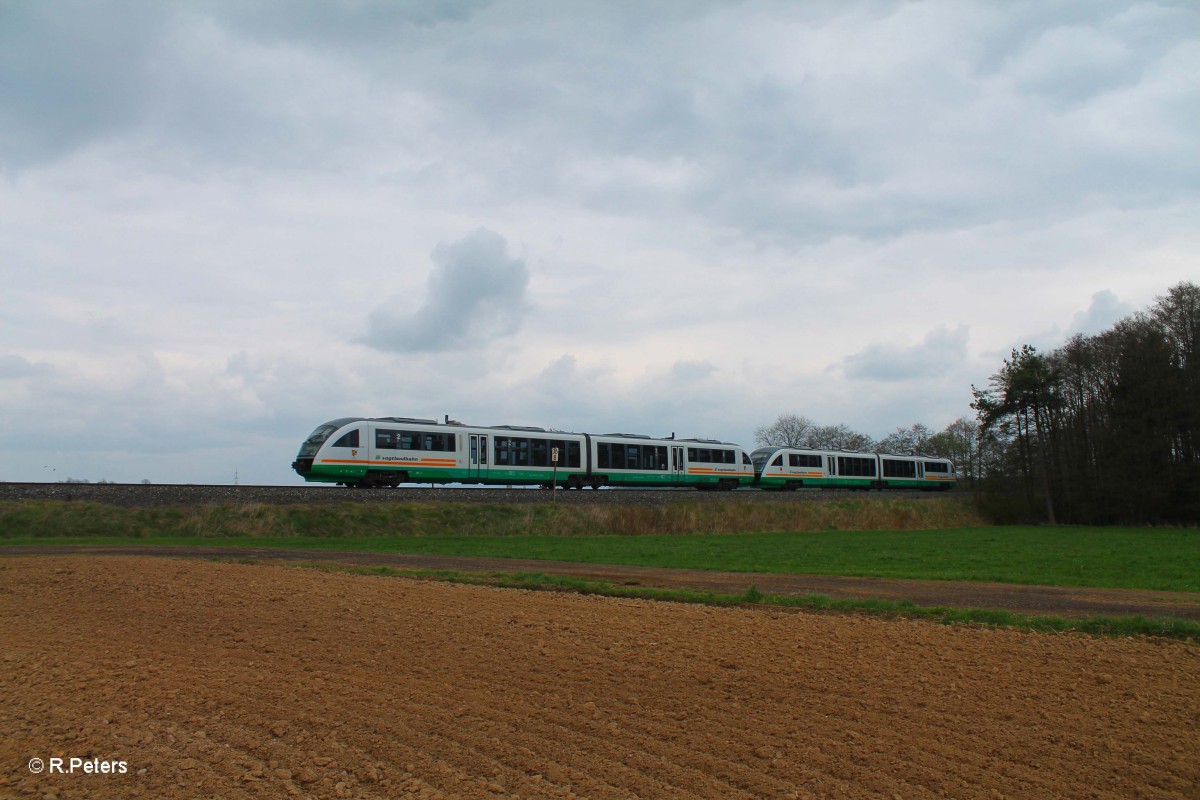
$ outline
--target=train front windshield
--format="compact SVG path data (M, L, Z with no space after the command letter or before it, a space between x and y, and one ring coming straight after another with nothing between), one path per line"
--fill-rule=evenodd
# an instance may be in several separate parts
M298 457L309 457L314 456L321 446L340 426L332 423L328 423L318 427L305 441L301 446Z
M771 455L777 451L773 450L758 450L751 454L751 458L756 475L761 475Z

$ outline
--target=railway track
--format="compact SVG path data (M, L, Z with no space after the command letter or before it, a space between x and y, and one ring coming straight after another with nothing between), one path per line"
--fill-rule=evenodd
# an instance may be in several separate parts
M129 507L149 507L236 504L270 504L274 505L360 502L413 503L441 502L502 504L515 503L548 503L630 505L659 505L677 502L815 502L848 497L846 490L803 489L793 492L767 492L751 489L722 492L701 492L689 489L613 489L569 491L495 487L484 488L407 486L398 488L358 489L330 486L268 486L238 485L0 482L0 501L52 500L90 502ZM885 496L927 499L968 496L968 492L936 493L889 491ZM862 498L865 493L852 493Z

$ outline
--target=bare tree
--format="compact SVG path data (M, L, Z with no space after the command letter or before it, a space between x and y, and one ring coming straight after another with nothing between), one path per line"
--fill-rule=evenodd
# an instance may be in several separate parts
M930 453L928 444L933 432L922 423L915 423L909 428L899 428L878 442L875 449L880 452L899 454L926 455Z
M772 425L756 428L754 433L756 442L762 446L775 446L800 447L814 428L814 423L806 417L794 414L781 414Z
M853 430L843 424L828 426L818 426L809 418L793 414L785 414L779 416L774 424L755 429L755 441L762 446L780 446L815 449L840 449L864 452L870 451L874 443L870 437Z
M804 445L814 449L833 449L863 452L869 452L874 445L873 440L869 436L860 433L843 424L831 426L823 426L815 429Z

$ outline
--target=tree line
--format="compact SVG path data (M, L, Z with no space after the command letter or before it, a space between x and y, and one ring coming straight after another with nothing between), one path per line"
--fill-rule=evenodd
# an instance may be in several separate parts
M1067 523L1116 524L1195 523L1200 517L1200 286L1186 281L1173 287L1148 309L1121 320L1113 328L1093 336L1078 335L1046 355L1027 345L1013 351L985 389L972 387L981 436L994 443L997 459L987 470L989 494L1006 502L1008 516Z
M1013 350L985 388L973 387L975 418L962 417L936 433L920 422L900 429L877 441L844 425L822 426L805 417L788 413L754 432L759 445L950 457L966 485L978 489L991 514L1002 520L1084 524L1195 524L1200 518L1200 285L1183 281L1148 308L1118 322L1111 329L1095 335L1077 335L1047 354L1028 344Z

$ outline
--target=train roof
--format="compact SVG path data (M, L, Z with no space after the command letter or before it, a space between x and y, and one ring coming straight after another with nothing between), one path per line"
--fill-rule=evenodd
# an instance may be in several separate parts
M757 448L751 453L768 452L775 452L783 450L792 450L811 453L856 455L861 456L878 456L888 458L907 458L946 461L953 463L948 457L913 454L901 454L866 451L847 450L842 448L830 448L784 445L765 445Z
M676 441L681 443L692 444L718 445L732 447L742 447L736 443L704 438L689 438L677 439L673 433L669 436L654 436L638 433L616 432L600 434L587 434L579 432L570 432L536 426L513 425L481 426L465 424L457 420L448 420L444 423L432 419L392 416L383 417L346 417L333 420L324 424L339 427L355 422L377 422L399 424L417 424L444 427L467 427L482 430L489 430L523 432L578 436L588 435L609 438L616 438L666 442Z

